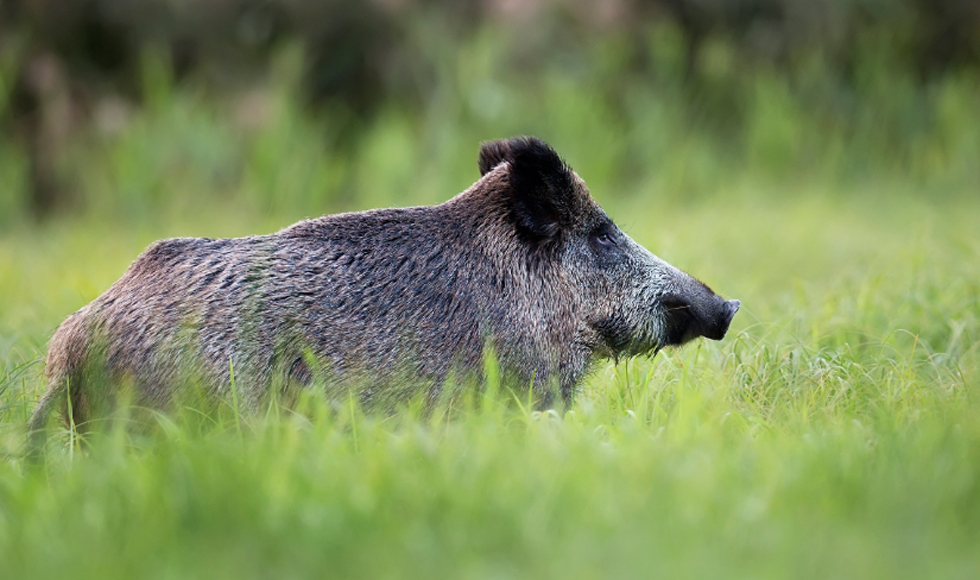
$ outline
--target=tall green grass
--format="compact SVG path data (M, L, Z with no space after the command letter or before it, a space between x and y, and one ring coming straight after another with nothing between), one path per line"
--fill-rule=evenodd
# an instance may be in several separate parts
M148 240L170 234L228 235L270 226L266 219L246 215L229 225L204 216L140 228L104 229L87 220L39 232L25 230L0 242L4 304L2 312L6 367L0 380L0 437L6 457L0 471L0 577L48 577L69 570L77 577L473 577L721 576L728 577L974 577L980 570L975 541L980 523L980 424L977 394L980 345L980 250L975 233L976 202L936 204L903 192L877 203L872 192L860 191L851 199L816 194L770 203L734 195L697 203L610 203L609 209L642 242L745 304L725 342L696 344L649 359L599 365L564 418L493 398L476 408L426 419L411 408L379 417L346 405L236 417L229 406L212 421L162 418L154 436L120 430L98 437L89 449L69 449L67 436L49 446L44 466L31 468L18 456L27 414L41 387L36 360L60 318L104 289Z
M0 239L0 578L378 577L547 578L644 577L975 578L980 572L980 270L980 203L967 159L976 143L975 111L963 105L977 91L968 79L936 89L948 117L949 141L922 139L922 151L903 141L890 161L883 136L820 123L818 113L797 103L787 82L758 73L745 80L757 104L729 145L678 104L683 95L645 83L609 82L623 91L607 94L594 71L617 71L615 46L595 52L583 80L557 68L524 87L503 65L502 44L489 37L453 53L443 94L420 113L391 107L350 144L334 140L330 110L312 118L298 106L288 73L258 95L265 121L242 125L232 103L168 81L165 67L148 76L150 99L117 135L83 134L71 150L81 202L73 211L38 225L7 216ZM273 408L257 415L234 413L233 400L213 416L157 417L155 431L111 429L84 447L71 446L68 432L50 444L40 466L21 457L25 422L43 387L40 368L47 340L62 319L106 289L144 247L157 238L184 235L219 237L273 231L303 217L345 209L440 202L475 181L478 141L518 133L537 134L551 141L587 182L612 217L643 245L743 304L725 342L700 342L650 358L599 364L565 416L531 410L501 392L450 414L424 415L412 406L384 415L315 400L301 411ZM716 75L737 74L722 48L707 51ZM281 69L289 71L299 57L286 51Z

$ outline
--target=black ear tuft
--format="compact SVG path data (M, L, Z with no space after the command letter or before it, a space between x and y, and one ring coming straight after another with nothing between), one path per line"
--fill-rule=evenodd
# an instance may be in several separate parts
M481 145L479 157L479 167L481 176L485 175L499 164L510 159L510 143L505 140L499 140L497 141L486 142Z
M575 219L578 209L572 171L548 144L534 137L517 137L509 140L486 143L481 147L480 160L481 173L485 174L504 161L509 163L510 204L513 217L520 232L535 241L553 240L563 227Z
M571 194L573 186L572 171L552 148L542 140L532 137L519 137L509 140L509 156L507 160L511 162L511 182L514 189L526 192L536 191L551 198ZM558 203L560 199L552 199Z

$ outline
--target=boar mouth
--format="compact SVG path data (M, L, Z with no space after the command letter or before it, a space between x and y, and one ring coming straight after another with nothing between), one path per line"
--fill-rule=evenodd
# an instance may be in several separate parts
M618 360L622 356L630 357L639 355L659 349L661 345L656 338L656 334L653 327L645 328L638 332L634 324L624 317L614 315L594 323L593 327L601 337L604 347L605 355Z
M699 308L680 298L664 297L659 300L659 314L651 317L639 328L625 317L614 315L594 323L593 327L600 335L606 355L618 359L623 356L630 357L652 352L654 355L665 347L679 346L701 336L714 340L721 340L726 335L731 322L740 305L738 300L726 301L716 296L708 306Z

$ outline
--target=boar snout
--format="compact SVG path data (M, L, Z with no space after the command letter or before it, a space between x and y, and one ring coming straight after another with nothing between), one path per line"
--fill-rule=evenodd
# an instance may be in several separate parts
M740 305L740 300L733 300L725 301L718 298L716 304L716 311L713 320L709 320L704 329L703 334L705 337L713 340L719 340L723 339L727 332L731 322Z
M661 301L667 323L667 329L664 345L680 345L701 336L714 340L722 340L726 334L733 318L740 306L740 300L725 300L703 287L703 291L695 295L693 300L674 295L665 297Z

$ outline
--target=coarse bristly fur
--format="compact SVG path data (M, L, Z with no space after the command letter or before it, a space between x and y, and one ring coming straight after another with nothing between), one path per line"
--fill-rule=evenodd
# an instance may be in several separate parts
M410 381L432 396L451 378L480 374L489 344L504 376L535 389L539 406L571 402L577 386L595 359L636 355L703 336L722 339L739 303L723 300L702 283L656 257L625 235L593 200L584 183L547 144L537 138L521 137L483 144L479 157L480 179L468 189L441 205L340 214L302 221L274 234L233 239L182 238L161 241L151 245L105 293L70 317L56 330L45 365L49 387L29 423L32 434L42 432L53 409L62 408L76 427L94 419L118 382L132 383L137 404L167 410L190 369L200 378L207 398L228 397L232 383L243 406L255 410L281 383L309 384L320 370L334 383L355 385L362 399L384 398Z

